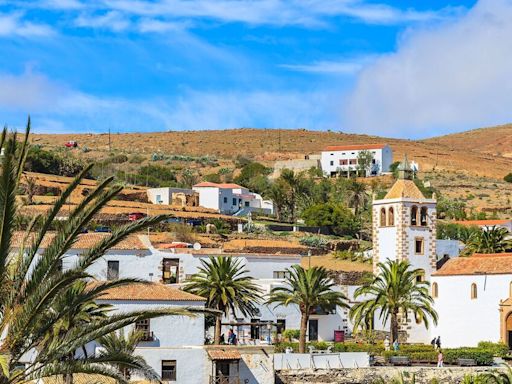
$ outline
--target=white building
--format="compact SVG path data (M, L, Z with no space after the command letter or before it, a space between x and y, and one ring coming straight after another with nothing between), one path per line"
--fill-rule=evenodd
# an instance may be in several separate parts
M151 188L147 189L147 193L148 199L151 203L156 204L172 205L187 206L198 206L198 199L197 192L191 189L182 188L166 187L162 187L160 188Z
M261 195L250 191L246 188L236 184L230 183L221 183L203 182L193 186L193 190L199 193L199 205L203 207L213 209L225 214L231 214L244 215L252 211L256 211L268 214L273 214L273 205L272 201L263 199Z
M372 164L368 175L378 175L390 171L390 166L393 161L393 154L391 148L385 144L369 144L365 145L350 145L328 146L322 151L320 160L321 168L325 175L330 176L336 176L342 174L355 174L358 170L358 156L363 151L368 151L372 153L373 157Z
M442 268L432 275L432 294L439 317L439 324L432 332L432 337L441 335L444 347L475 346L481 341L504 342L512 349L512 254L475 254L469 257L454 258L445 263Z
M174 316L165 316L138 322L130 327L126 327L125 333L135 328L143 333L142 340L135 350L135 354L142 356L146 361L161 377L163 382L192 383L203 383L208 382L209 366L206 362L207 355L204 349L204 314L198 314L194 317ZM177 308L188 307L200 309L204 307L205 299L170 286L154 283L149 285L137 284L110 289L101 298L98 303L112 305L113 309L112 313ZM94 344L94 351L98 353L102 346ZM133 379L144 379L135 377Z
M508 232L512 233L512 219L505 219L501 220L497 219L491 219L489 220L473 220L455 221L456 224L467 226L477 226L484 230L488 230L495 227L498 228L505 228Z

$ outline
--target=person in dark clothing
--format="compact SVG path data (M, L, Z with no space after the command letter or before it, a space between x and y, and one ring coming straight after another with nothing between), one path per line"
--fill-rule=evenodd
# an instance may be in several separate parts
M437 340L436 337L434 337L431 342L432 347L435 349L436 349L436 344Z
M440 351L441 347L441 339L439 335L436 341L436 343L437 349L439 349Z

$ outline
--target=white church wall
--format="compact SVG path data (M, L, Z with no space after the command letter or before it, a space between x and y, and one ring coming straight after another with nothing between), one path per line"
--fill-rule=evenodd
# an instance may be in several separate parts
M459 256L460 253L464 247L463 243L457 240L445 239L438 239L436 242L436 254L438 259L440 259L447 254L450 258Z
M441 335L442 347L476 346L479 341L489 341L496 342L500 341L500 323L499 302L509 297L509 286L512 279L512 275L480 275L460 276L432 276L432 282L438 283L438 296L435 300L435 308L439 316L439 324L431 332L432 337ZM477 299L471 299L471 283L477 284Z

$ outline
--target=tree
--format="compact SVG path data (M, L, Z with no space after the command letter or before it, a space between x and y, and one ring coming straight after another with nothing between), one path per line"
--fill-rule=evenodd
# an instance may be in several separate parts
M35 196L37 189L37 183L35 178L30 176L25 176L25 185L24 189L26 194L27 194L27 201L28 205L32 205L33 203L33 197Z
M160 379L158 375L151 366L149 366L143 357L134 355L135 350L143 335L142 331L137 331L133 329L125 336L124 330L110 333L101 337L98 341L103 348L103 349L100 353L100 358L104 357L121 356L126 357L127 355L130 359L125 358L115 365L126 381L130 380L133 373L137 374L144 377L150 381L159 381ZM126 360L132 360L128 364Z
M225 316L228 316L230 312L235 315L236 311L240 311L242 315L248 317L254 315L257 309L255 303L259 303L262 292L258 286L254 283L254 279L247 274L247 270L241 265L241 260L226 256L214 257L210 256L207 260L201 260L201 267L199 267L199 272L195 274L185 283L184 290L206 298L206 307L219 311ZM214 344L220 344L221 328L222 315L217 315L215 324L214 339Z
M361 173L366 177L371 173L374 157L371 151L367 150L364 150L360 151L357 157L357 169L359 174L362 174Z
M301 216L304 218L306 225L315 226L329 226L335 234L340 236L343 235L349 235L354 236L359 231L360 226L352 212L341 204L331 203L322 203L313 205L303 211Z
M30 118L25 137L20 142L16 133L9 134L5 128L0 137L0 147L3 151L0 176L0 278L0 384L14 384L57 375L66 375L71 378L74 373L93 373L111 377L122 383L127 382L118 371L108 365L113 362L130 361L127 356L105 357L83 356L73 359L68 358L90 343L105 335L141 320L166 315L192 315L191 311L182 308L164 309L111 314L107 317L94 318L87 322L80 321L84 313L84 305L103 295L109 289L133 283L132 278L100 283L89 289L73 296L73 300L65 304L64 298L78 283L91 279L88 269L110 249L131 234L162 221L166 216L149 217L120 227L82 254L76 265L64 271L60 267L67 252L77 240L78 236L100 210L119 193L122 187L113 185L113 178L108 178L91 191L69 214L68 218L54 237L48 238L48 231L57 221L57 215L69 197L74 193L91 166L85 167L63 192L49 210L36 216L31 222L20 247L13 245L13 233L19 214L16 196L29 146ZM23 355L33 350L37 351L32 362L25 365L20 364ZM65 329L64 337L48 337L54 329L60 334ZM44 239L48 239L48 245L39 253ZM70 318L70 312L82 308Z
M512 173L510 173L505 176L504 177L504 181L509 182L507 183L512 183Z
M274 204L276 217L278 221L282 221L284 216L283 214L287 206L288 206L286 190L284 183L278 180L272 184L266 193L265 196L272 200Z
M276 287L272 288L267 303L279 306L297 305L301 313L301 321L299 341L299 353L305 353L306 339L306 334L310 315L319 310L330 311L334 308L339 307L348 308L347 299L341 292L334 291L335 284L329 276L327 270L322 267L314 267L309 269L305 269L299 265L295 265L287 269L286 286Z
M504 228L493 226L492 228L476 231L470 235L465 247L464 252L469 254L474 253L497 253L506 252L511 247L511 243L508 239L509 232Z
M296 223L297 212L298 206L301 200L305 198L309 195L310 189L310 185L307 180L302 173L296 174L293 170L287 169L283 169L279 178L279 180L282 184L286 192L288 206L288 210L290 214L290 220L292 223Z
M368 203L369 199L366 186L364 183L360 183L354 180L352 180L349 184L347 188L348 196L348 205L353 208L354 208L354 212L356 216L357 216L362 208Z
M354 324L354 328L372 328L375 313L379 312L379 318L384 323L390 321L391 341L397 340L399 326L398 322L400 313L407 319L412 314L417 322L423 322L428 330L430 317L436 325L439 317L433 307L433 300L429 293L428 288L430 284L426 281L421 280L424 272L420 269L412 269L407 261L395 261L387 260L387 262L378 264L379 271L373 279L357 289L354 294L355 298L366 298L353 306L350 312L350 317Z

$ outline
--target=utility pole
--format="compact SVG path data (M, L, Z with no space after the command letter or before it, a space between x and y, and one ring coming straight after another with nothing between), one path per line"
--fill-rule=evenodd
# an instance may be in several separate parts
M109 125L108 138L108 143L109 149L109 153L111 153L111 129Z

